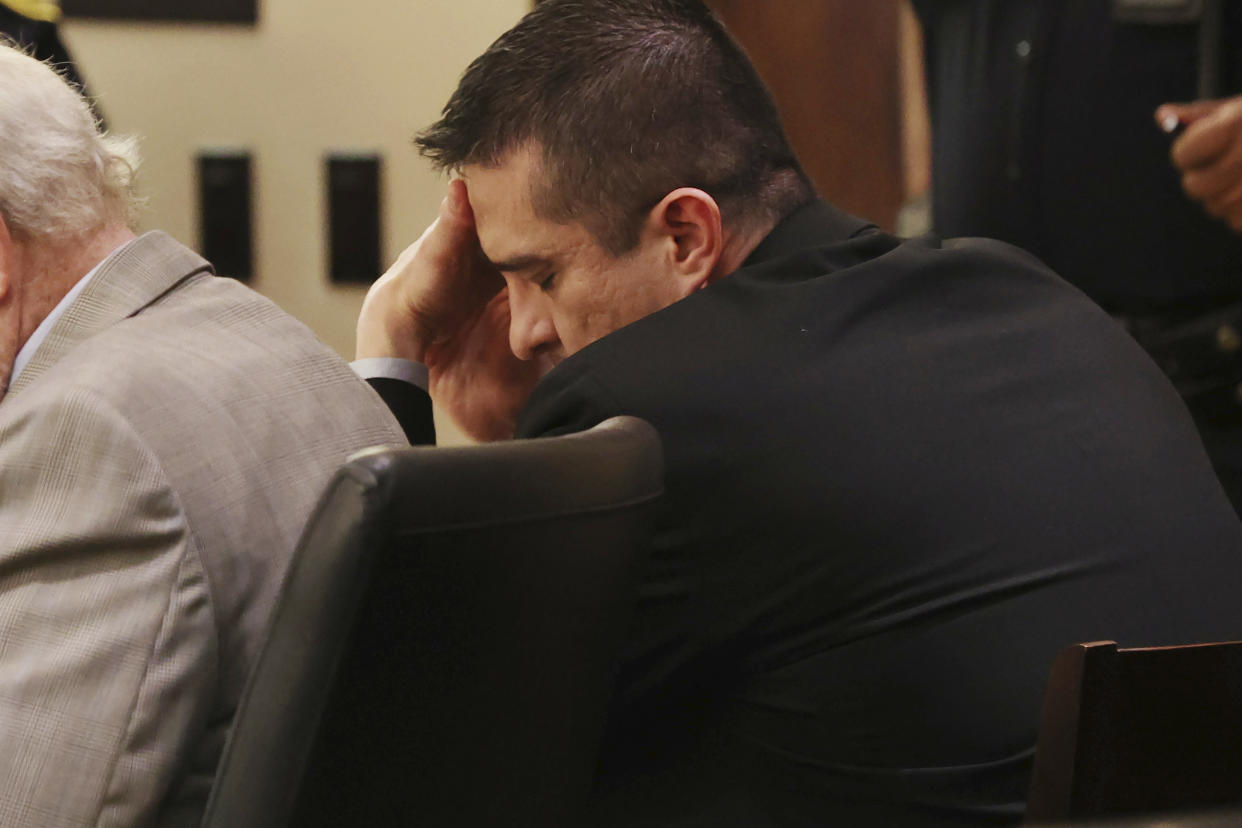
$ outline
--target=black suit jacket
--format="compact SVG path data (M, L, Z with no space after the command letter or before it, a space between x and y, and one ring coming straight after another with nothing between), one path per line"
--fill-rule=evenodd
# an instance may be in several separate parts
M1099 639L1142 645L1242 637L1242 530L1210 469L1184 407L1160 372L1112 320L1031 257L998 241L897 240L817 201L778 226L736 274L583 348L541 381L518 422L519 437L578 431L614 414L634 414L654 424L665 440L667 485L654 554L620 673L591 825L964 825L1015 822L1021 814L1043 687L1053 653L1071 642Z

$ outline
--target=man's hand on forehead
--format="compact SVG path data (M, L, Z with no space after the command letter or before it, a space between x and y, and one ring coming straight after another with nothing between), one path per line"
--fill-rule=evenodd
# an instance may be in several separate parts
M441 204L438 218L426 230L419 239L402 253L394 264L369 290L359 320L357 332L357 358L398 357L425 363L425 351L431 344L450 338L503 287L503 278L487 262L480 250L464 182L460 179L450 182L448 193Z
M451 181L437 218L369 290L358 322L356 358L399 357L428 365L432 396L469 435L482 441L511 437L516 414L547 366L538 361L524 362L513 355L509 343L509 308L503 277L481 252L464 180Z

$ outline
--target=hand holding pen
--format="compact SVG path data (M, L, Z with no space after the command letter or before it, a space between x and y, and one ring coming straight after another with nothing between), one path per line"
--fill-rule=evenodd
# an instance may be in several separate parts
M1171 162L1182 174L1182 186L1189 197L1200 202L1208 213L1226 222L1235 231L1242 232L1242 96L1230 98L1161 105L1155 112L1156 122L1165 132L1178 135L1170 149Z

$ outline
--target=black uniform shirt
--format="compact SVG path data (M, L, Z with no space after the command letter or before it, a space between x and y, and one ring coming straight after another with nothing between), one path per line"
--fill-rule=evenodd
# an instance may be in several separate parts
M1154 126L1153 112L1160 103L1195 99L1198 64L1198 25L1191 23L1155 25L1117 22L1108 0L912 0L923 22L933 129L934 228L942 236L980 235L1002 239L1030 250L1108 309L1136 313L1202 309L1242 298L1242 239L1186 198L1167 155L1171 139ZM1242 3L1224 3L1222 94L1242 92Z

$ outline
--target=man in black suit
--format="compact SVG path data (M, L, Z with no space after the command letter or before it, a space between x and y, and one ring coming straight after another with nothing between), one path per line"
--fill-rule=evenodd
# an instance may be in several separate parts
M1159 371L1111 319L1027 254L995 241L897 240L817 199L786 140L773 104L746 58L698 0L547 0L477 59L420 147L440 167L458 171L436 221L369 293L359 324L358 356L414 434L429 432L430 401L416 385L429 368L430 392L476 437L538 436L582 429L616 413L650 420L664 437L668 482L653 555L621 666L590 825L960 825L1014 822L1021 816L1044 678L1054 653L1068 643L1102 638L1137 645L1233 638L1242 633L1242 531L1215 479L1182 403Z

